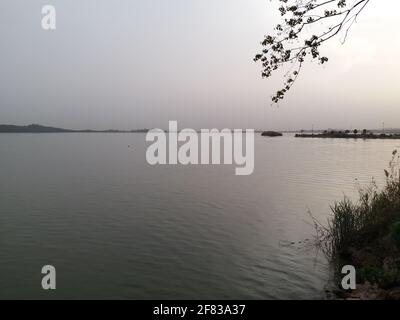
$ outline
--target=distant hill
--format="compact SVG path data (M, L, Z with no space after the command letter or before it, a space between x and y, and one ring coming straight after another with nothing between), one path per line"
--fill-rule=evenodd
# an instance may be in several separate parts
M0 132L5 133L50 133L55 132L53 133L62 132L73 132L73 130L64 129L62 128L48 127L36 124L33 124L25 126L9 125L0 125Z
M110 130L92 130L88 129L82 130L75 130L60 128L44 126L36 124L26 125L28 126L8 125L0 125L0 133L70 133L74 132L91 133L129 133L127 132L136 133L146 133L150 130L146 129L141 129L125 131L109 129Z

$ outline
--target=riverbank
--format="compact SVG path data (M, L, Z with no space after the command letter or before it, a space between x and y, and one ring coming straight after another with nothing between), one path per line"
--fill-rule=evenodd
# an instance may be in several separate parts
M341 271L343 266L350 265L356 268L357 289L348 291L341 291L338 298L353 299L400 299L400 157L395 150L388 169L384 171L386 179L386 183L383 189L379 190L375 183L359 190L360 196L358 202L352 202L347 197L331 206L333 215L326 225L322 225L315 221L316 233L316 244L322 248L332 263L336 271L337 287L341 288L342 275Z

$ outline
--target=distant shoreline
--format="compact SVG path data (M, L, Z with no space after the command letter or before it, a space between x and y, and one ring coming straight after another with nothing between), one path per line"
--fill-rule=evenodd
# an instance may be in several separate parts
M87 129L81 130L65 129L63 128L51 127L34 124L25 126L11 125L0 125L0 133L148 133L151 129L143 129L121 130L114 129L100 130ZM255 133L262 133L262 130L255 130ZM171 131L160 129L167 133ZM201 130L196 130L197 133L201 133ZM185 128L181 131L185 132ZM245 132L245 130L242 131Z
M144 129L122 130L116 130L112 129L106 130L91 130L93 129L76 130L45 126L34 124L25 126L11 125L0 125L0 133L147 133L150 129Z
M365 132L357 133L349 132L348 130L344 131L338 131L332 130L323 132L319 130L313 133L309 131L290 131L265 131L261 129L257 129L253 131L264 136L282 136L282 133L294 133L296 138L329 138L352 139L400 139L400 129L388 129L386 133L381 133L377 130L370 130ZM142 129L121 130L115 129L100 130L88 129L78 129L78 130L47 126L36 124L25 125L19 126L21 125L0 124L0 133L148 133L151 129L146 128ZM201 133L200 129L195 132ZM168 130L164 130L164 132L168 132Z
M353 133L331 132L330 133L312 134L296 134L295 137L298 138L323 138L327 139L331 138L336 139L387 139L400 139L400 134L383 134L385 133L378 134L370 133L372 132L366 133L359 133L361 134Z

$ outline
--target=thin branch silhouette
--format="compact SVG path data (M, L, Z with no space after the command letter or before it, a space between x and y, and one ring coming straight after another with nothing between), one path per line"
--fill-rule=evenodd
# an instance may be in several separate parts
M260 61L262 64L262 78L270 78L275 71L287 65L292 65L289 72L285 76L286 79L282 88L275 93L271 98L273 103L277 103L284 98L286 93L290 90L297 79L307 58L320 64L328 63L328 58L320 54L320 48L323 43L337 36L343 32L344 36L342 43L346 41L350 29L357 20L359 15L371 0L353 0L351 5L349 0L278 0L281 4L279 11L282 17L283 21L275 26L275 35L266 35L262 42L263 50L255 56L254 61ZM312 32L314 27L323 31L317 32Z

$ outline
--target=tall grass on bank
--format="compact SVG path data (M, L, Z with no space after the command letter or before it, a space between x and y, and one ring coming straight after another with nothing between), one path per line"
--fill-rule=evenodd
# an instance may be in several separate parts
M315 240L318 247L322 249L329 258L334 261L338 259L344 262L359 264L363 265L364 261L357 261L348 253L367 248L374 256L376 265L382 262L386 255L392 256L398 253L393 251L399 249L400 243L396 243L396 239L400 239L400 173L399 156L396 149L392 154L392 158L389 164L389 168L384 171L386 182L384 187L380 190L374 182L370 185L364 188L360 188L358 201L354 202L346 197L341 201L334 203L331 208L333 214L328 220L327 225L323 225L314 219L314 224L316 232Z

